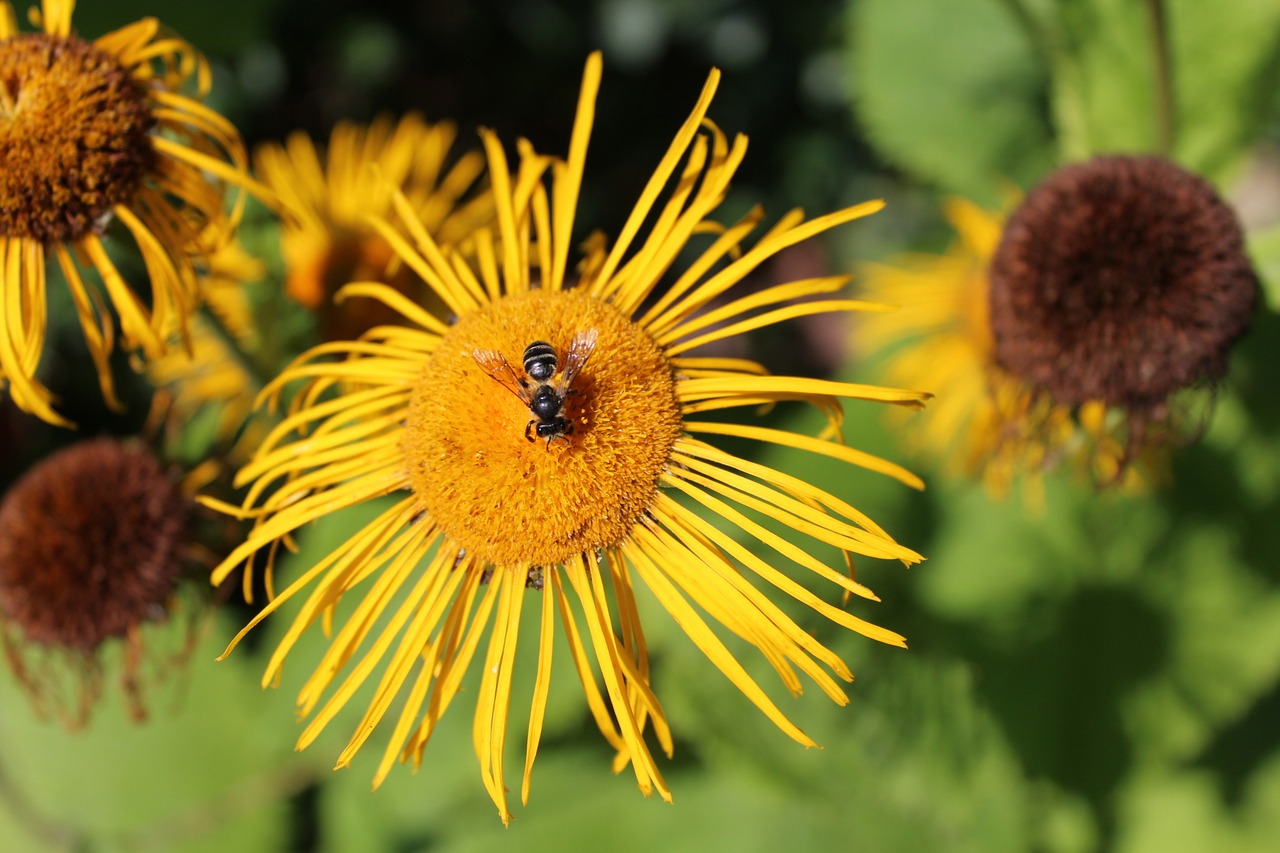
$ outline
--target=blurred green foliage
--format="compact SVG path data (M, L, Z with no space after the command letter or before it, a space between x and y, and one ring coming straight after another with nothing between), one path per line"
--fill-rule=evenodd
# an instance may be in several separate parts
M1043 513L927 470L924 494L787 449L758 458L848 499L929 560L911 571L863 560L859 574L885 601L850 608L909 637L910 652L875 645L792 610L859 673L844 709L815 694L791 701L760 660L742 660L823 750L803 750L777 731L684 638L655 601L640 596L655 663L655 687L678 739L675 760L663 763L676 803L643 800L627 770L616 779L570 672L558 672L530 803L503 829L476 775L465 690L415 775L402 768L371 796L375 744L346 771L328 772L362 704L357 700L306 753L294 754L293 696L324 644L315 631L291 657L281 689L260 691L258 677L288 618L275 616L225 662L212 661L251 609L212 610L186 671L153 692L149 724L131 725L111 688L88 731L73 734L35 719L8 675L0 677L0 833L5 851L82 850L680 850L1271 851L1280 833L1280 406L1275 369L1280 360L1280 206L1271 199L1270 220L1252 224L1251 245L1269 297L1221 389L1204 439L1175 455L1170 483L1146 495L1106 495L1067 477L1050 477ZM935 191L995 204L1011 185L1028 187L1056 163L1101 151L1157 149L1160 119L1151 34L1144 4L1122 0L794 0L790 3L671 0L338 3L288 0L170 5L121 0L77 9L77 26L91 36L151 13L208 52L216 65L215 100L254 142L301 128L322 137L336 119L416 108L471 129L483 123L552 151L563 150L583 56L603 45L608 63L580 219L615 231L713 63L727 70L712 116L753 142L734 200L819 211L877 192L890 197L889 212L837 234L833 257L880 254L933 239ZM1277 144L1280 6L1270 0L1169 0L1167 6L1175 159L1228 187L1247 187L1258 151ZM897 461L903 457L877 406L849 405L848 441ZM284 575L337 543L357 522L346 515L308 531ZM245 241L272 251L273 224L253 218ZM139 423L73 415L95 429L129 433ZM816 431L816 416L786 411L771 416L790 426ZM55 440L36 430L24 452L39 456ZM520 699L509 730L522 757ZM841 376L865 380L863 365L844 365Z

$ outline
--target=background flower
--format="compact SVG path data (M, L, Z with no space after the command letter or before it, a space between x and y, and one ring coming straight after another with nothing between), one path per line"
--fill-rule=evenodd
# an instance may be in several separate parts
M948 200L946 216L958 235L946 255L904 254L882 263L863 265L862 292L868 299L896 306L894 311L867 315L855 325L854 347L865 356L882 360L883 379L892 384L934 391L937 404L917 417L894 411L892 421L916 450L936 460L953 476L977 476L994 497L1004 497L1015 482L1022 480L1029 505L1043 508L1043 475L1062 465L1103 485L1137 488L1157 474L1160 429L1156 427L1131 444L1122 413L1111 410L1104 399L1058 400L997 361L990 320L991 262L1004 228L1004 219L962 199Z
M293 132L284 145L265 143L255 151L256 170L279 195L287 217L281 235L281 250L288 273L285 284L287 294L318 315L321 337L327 340L349 340L382 323L395 321L395 314L368 302L336 306L333 298L342 285L355 280L384 280L416 302L433 298L431 289L408 268L396 264L391 244L370 224L373 217L387 218L394 192L402 192L425 226L442 245L454 245L492 217L492 201L485 193L472 193L484 167L480 151L453 152L457 129L451 122L428 124L419 114L411 113L395 121L383 114L366 127L339 121L322 152L301 132Z
M252 404L263 383L260 375L263 343L248 289L266 276L265 265L234 240L210 252L206 269L200 276L198 284L204 309L191 320L188 346L180 346L147 365L147 377L158 392L152 404L174 453L197 464L212 455L236 465L246 461L264 437L266 423L252 418Z
M0 5L0 53L3 177L0 181L0 253L5 258L0 276L6 307L0 327L0 373L17 405L52 423L69 424L53 410L53 394L35 377L46 337L46 258L52 253L70 290L104 397L118 408L108 357L115 348L115 319L105 311L108 302L118 318L122 347L155 358L165 351L172 335L186 336L187 320L197 302L194 261L207 244L199 239L201 228L215 228L215 243L226 239L236 219L226 212L225 183L249 185L246 157L235 126L203 103L210 81L206 62L192 46L175 38L157 37L159 23L150 17L89 42L72 33L73 0L45 0L40 17L42 33L19 33L10 4ZM102 241L107 225L119 222L142 257L148 286L129 283ZM84 274L91 269L101 284Z
M104 647L111 640L127 645L118 683L133 717L146 718L143 696L144 666L163 670L161 650L148 649L144 639L148 623L165 621L178 604L178 586L187 558L190 497L146 449L105 438L72 445L34 466L7 491L0 506L0 634L10 668L42 714L55 715L72 727L85 724L102 691Z

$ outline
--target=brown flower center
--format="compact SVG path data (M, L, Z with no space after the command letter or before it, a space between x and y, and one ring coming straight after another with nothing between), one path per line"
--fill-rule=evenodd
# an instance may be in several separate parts
M140 623L164 618L182 566L188 503L158 462L146 451L109 439L96 439L64 449L31 468L9 491L0 507L0 613L20 627L31 642L91 653L105 638L124 635Z
M1092 400L1133 408L1154 408L1180 388L1225 374L1230 346L1247 330L1258 287L1235 215L1206 181L1158 158L1115 156L1061 168L1030 193L1007 224L991 268L990 310L998 364L1066 404L1077 405Z
M403 449L414 490L428 516L475 560L496 566L548 566L622 541L651 504L682 424L671 367L652 337L610 305L575 291L537 291L504 297L452 326L428 361L410 403ZM536 341L546 341L555 353L556 370L549 383L558 386L574 339L592 329L597 341L585 365L565 390L562 427L538 436L540 419L514 389L522 380L536 387L524 369L525 350ZM512 376L484 368L475 357L477 349L497 353L511 366Z
M156 158L148 135L155 124L144 91L114 57L82 40L41 34L21 34L0 43L0 208L0 236L32 238L45 243L72 241L86 235L114 205L128 202Z

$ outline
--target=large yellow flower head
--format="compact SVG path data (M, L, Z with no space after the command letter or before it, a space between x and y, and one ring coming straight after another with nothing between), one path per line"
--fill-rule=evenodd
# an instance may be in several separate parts
M53 395L36 377L46 333L46 257L53 253L71 292L106 401L118 408L108 363L117 335L106 302L118 314L120 343L126 349L157 357L186 332L186 323L197 302L195 262L200 252L199 234L209 224L226 233L236 217L225 210L224 181L250 186L245 152L235 127L201 102L211 80L206 62L189 44L161 32L158 21L150 17L88 42L75 35L70 24L75 0L44 0L41 13L31 15L43 31L20 34L11 5L0 4L0 246L0 382L7 382L16 405L54 424L68 423L53 410ZM149 282L127 282L104 246L104 231L118 221L141 254ZM182 93L194 85L194 97Z
M296 300L319 315L322 335L327 340L353 339L365 330L397 316L373 300L336 310L332 302L338 289L350 281L378 278L416 300L428 298L429 290L408 268L399 267L390 279L385 275L395 256L389 244L370 223L370 218L392 216L392 196L397 189L404 194L426 228L440 244L453 245L492 216L492 202L487 194L471 192L483 171L484 159L480 151L468 151L454 159L455 126L449 122L430 123L412 112L396 121L382 115L366 126L339 121L322 152L303 132L292 133L284 144L266 143L254 150L255 168L262 180L278 194L285 215L281 232L281 250L287 268L286 291Z
M839 397L920 406L925 394L815 379L770 376L755 362L688 355L698 345L806 314L866 310L867 303L826 297L845 283L844 276L793 282L734 297L732 287L780 250L881 208L873 201L807 221L799 210L788 214L749 247L743 243L764 216L758 209L726 228L710 219L746 151L745 137L728 140L705 116L719 78L715 71L611 248L594 238L570 282L570 243L602 67L597 54L588 60L567 160L541 156L522 141L514 173L495 135L482 133L497 209L496 229L479 229L465 252L441 248L401 198L394 203L406 240L388 223L379 223L401 259L433 287L458 321L449 325L382 285L353 283L346 293L382 299L410 323L374 329L360 342L322 345L291 366L268 391L305 379L288 415L239 475L249 492L239 512L255 520L248 540L214 571L217 582L258 551L274 547L307 523L384 495L398 496L380 515L273 598L251 625L309 591L263 678L270 684L303 631L359 588L360 599L300 694L301 711L313 716L298 745L306 746L367 681L376 680L369 706L337 764L346 766L391 709L396 708L375 785L398 759L417 762L477 653L484 659L475 696L474 738L484 784L506 822L506 733L517 639L526 606L541 623L521 795L526 801L548 693L555 633L562 629L594 720L616 752L615 771L631 765L642 791L670 798L645 731L670 755L673 740L654 690L635 586L644 583L698 648L765 714L798 743L813 745L739 663L720 635L729 633L760 650L793 695L807 676L836 703L848 702L839 682L853 677L842 660L769 598L779 591L840 626L895 646L903 639L828 602L838 593L876 599L844 566L834 570L794 540L810 539L852 553L913 563L921 559L843 500L794 477L720 449L707 439L723 436L797 448L920 484L900 467L834 441L703 416L782 401L808 401L826 411L838 433ZM686 257L697 234L707 242L693 260ZM760 519L790 528L783 537Z

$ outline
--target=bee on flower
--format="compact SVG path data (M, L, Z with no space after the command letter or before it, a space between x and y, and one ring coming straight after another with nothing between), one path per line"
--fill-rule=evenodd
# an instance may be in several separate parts
M538 624L537 672L529 707L521 797L527 802L549 689L556 635L562 633L593 719L616 753L615 772L630 766L642 791L672 797L650 747L672 754L673 741L651 669L636 587L643 584L714 666L790 738L813 745L725 645L729 634L760 651L792 695L808 681L842 705L848 665L773 600L777 594L797 600L815 616L888 645L903 646L904 638L830 602L842 594L877 600L846 566L831 567L811 553L816 542L852 554L913 564L922 558L841 497L718 446L723 438L798 449L921 486L904 468L841 442L720 416L785 400L815 404L839 433L841 398L919 408L927 393L768 373L752 360L695 355L697 347L800 316L880 309L836 294L848 276L813 277L739 295L734 286L781 250L880 209L871 201L813 219L792 210L752 240L765 215L758 208L726 226L712 218L746 152L746 137L727 138L706 115L720 78L714 71L613 243L593 237L575 262L571 245L603 63L596 53L587 64L566 159L543 155L521 140L514 164L493 132L481 131L496 217L457 247L440 244L405 196L392 194L392 219L372 219L401 262L428 283L455 321L448 323L387 285L349 284L343 295L378 300L402 317L353 341L323 344L300 358L266 389L271 401L300 382L281 421L238 475L247 492L241 506L211 503L254 523L247 540L214 571L215 582L258 558L270 576L278 544L333 512L391 496L377 517L275 594L245 632L291 601L300 608L263 677L272 684L301 634L350 596L359 603L334 624L329 649L299 694L300 711L311 719L298 746L308 746L363 686L372 696L337 766L347 766L376 731L385 734L375 785L401 760L418 765L442 715L459 696L471 661L484 658L474 696L474 738L484 786L506 823L507 732L518 638L524 621ZM781 523L794 535L781 536L763 522Z

